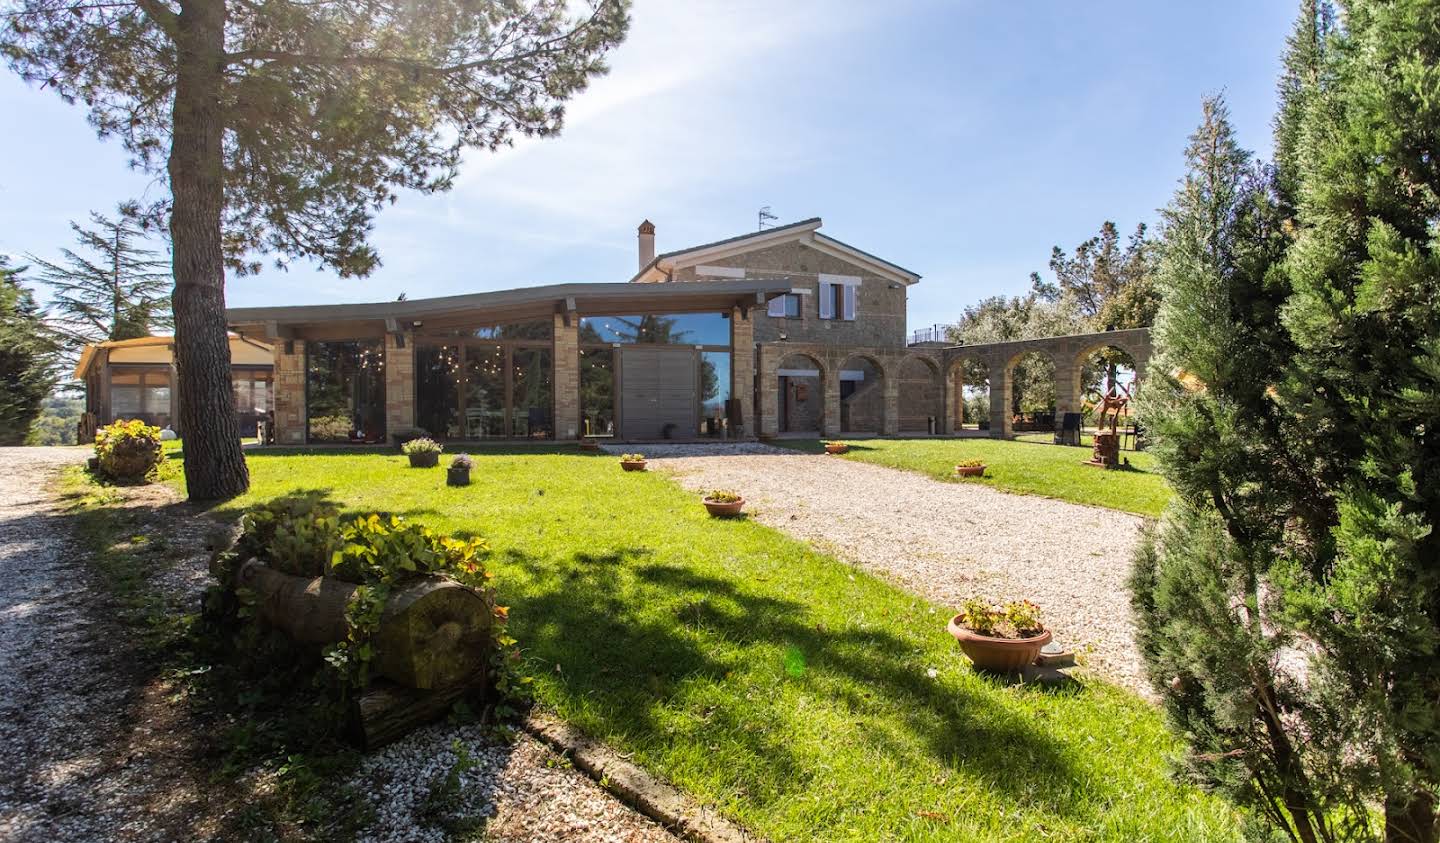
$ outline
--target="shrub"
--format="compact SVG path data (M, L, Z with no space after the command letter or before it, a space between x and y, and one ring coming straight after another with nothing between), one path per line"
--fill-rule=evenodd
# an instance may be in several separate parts
M406 455L424 454L433 453L438 454L444 449L440 444L427 437L420 437L405 442L401 447L402 452Z
M96 433L94 448L101 472L112 479L128 482L142 481L164 461L159 429L140 420L121 420L99 429Z
M708 492L704 495L704 500L713 503L734 503L742 500L742 498L737 492L730 490L715 489Z
M472 457L467 454L456 454L450 464L450 468L455 469L464 469L468 470L473 468L474 462Z
M984 598L972 597L962 603L960 617L964 626L981 635L1003 638L1020 638L1031 637L1044 631L1039 606L1028 600L1011 601L1003 606L993 604Z

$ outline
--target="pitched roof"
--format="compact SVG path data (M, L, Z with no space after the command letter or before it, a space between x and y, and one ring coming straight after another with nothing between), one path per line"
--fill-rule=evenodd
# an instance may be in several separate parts
M659 254L632 278L633 283L678 266L688 266L704 258L750 251L770 245L797 240L805 241L823 251L830 251L845 259L868 265L879 274L889 276L908 284L915 283L921 276L917 273L839 240L820 233L822 218L813 217L801 221Z

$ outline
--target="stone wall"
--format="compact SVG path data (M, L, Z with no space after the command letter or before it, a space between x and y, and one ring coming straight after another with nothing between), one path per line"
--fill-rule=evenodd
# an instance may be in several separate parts
M903 348L906 341L906 288L872 273L859 266L797 243L788 243L706 262L706 265L740 268L766 277L796 272L792 287L808 291L801 299L801 315L798 319L771 317L762 309L753 314L755 341L764 343L784 341L849 346ZM857 299L855 320L819 319L817 273L856 276L862 279ZM675 281L700 281L693 266L676 270Z
M397 334L387 333L385 338L384 359L386 410L385 416L387 436L415 427L415 350L413 337L406 335L402 348Z
M303 341L273 340L274 368L274 394L275 440L276 444L304 444L306 436L305 381L305 350Z
M561 440L572 440L577 438L581 429L579 399L579 363L578 318L575 314L554 314L553 377L553 398L555 438Z
M745 420L743 431L731 431L731 436L755 437L754 427L755 409L754 405L755 383L754 319L759 311L755 307L745 308L732 308L730 321L731 329L731 397L741 401L741 418Z

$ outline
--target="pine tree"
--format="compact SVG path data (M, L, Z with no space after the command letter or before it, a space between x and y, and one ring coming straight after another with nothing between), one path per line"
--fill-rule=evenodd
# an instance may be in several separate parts
M313 259L347 277L367 275L380 261L369 240L374 214L406 189L429 193L450 188L466 148L497 149L519 134L545 137L563 126L564 104L606 69L602 57L622 40L630 23L626 0L427 0L398 4L318 0L123 0L99 3L76 0L3 0L0 55L21 76L85 106L101 137L118 137L139 167L164 179L170 194L160 211L168 218L175 286L172 297L181 428L186 436L184 467L189 495L198 500L232 497L249 486L231 387L224 290L226 268L243 273L258 269L260 254Z
M0 254L0 446L23 445L36 419L41 413L43 401L54 386L54 359L56 345L30 290L21 283L20 275L25 271L25 267L11 267L4 256Z
M1348 775L1372 780L1383 797L1387 840L1434 841L1440 777L1440 450L1440 256L1436 242L1440 195L1440 9L1432 0L1356 0L1345 5L1344 26L1325 51L1320 85L1307 104L1296 157L1300 233L1285 265L1294 291L1283 317L1297 348L1282 397L1308 428L1315 429L1313 470L1331 487L1338 516L1315 565L1295 565L1288 588L1290 611L1324 657L1315 660L1315 682L1356 738L1347 748Z
M133 202L121 205L114 220L93 211L90 215L92 228L87 229L72 221L70 225L87 256L65 248L63 266L31 255L27 258L40 268L40 280L53 289L50 310L53 324L74 350L85 344L147 336L154 330L167 330L174 324L169 315L170 275L168 261L155 259L155 253L135 243L146 234L137 218L138 208Z
M1166 212L1158 278L1162 304L1155 329L1157 349L1140 403L1141 417L1155 439L1157 456L1176 497L1159 528L1143 541L1131 582L1141 652L1175 729L1189 739L1187 765L1194 774L1258 810L1293 839L1309 842L1335 839L1338 805L1346 796L1332 791L1328 758L1314 750L1303 728L1318 717L1295 665L1296 639L1279 619L1272 576L1286 560L1287 527L1321 494L1294 455L1288 428L1270 394L1293 350L1279 323L1279 304L1287 293L1278 267L1287 245L1269 177L1235 141L1223 99L1206 100L1203 121L1187 149L1188 174Z

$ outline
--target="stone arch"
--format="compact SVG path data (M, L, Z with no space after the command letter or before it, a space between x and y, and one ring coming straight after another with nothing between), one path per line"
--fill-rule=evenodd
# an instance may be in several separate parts
M972 354L960 354L952 359L945 377L946 389L946 416L950 422L950 432L959 433L968 430L975 431L988 430L991 425L991 360L988 355Z
M938 365L926 355L911 354L902 358L895 368L897 385L897 429L899 433L940 433L943 427L945 415L945 383Z
M1056 407L1053 397L1063 390L1057 388L1056 379L1059 373L1071 371L1048 346L1038 343L1027 343L1014 349L1005 361L1003 375L1003 387L998 397L992 390L992 405L997 407L1003 423L1003 435L1008 436L1017 432L1053 430L1053 417ZM1033 392L1038 394L1027 395L1025 401L1018 406L1017 377L1023 371L1027 385L1034 387ZM1021 422L1017 425L1017 416L1022 416ZM1042 367L1038 373L1032 366Z
M1067 392L1064 401L1067 410L1073 412L1087 412L1088 407L1108 388L1109 372L1096 372L1095 368L1103 367L1104 362L1099 354L1108 350L1118 351L1119 355L1107 355L1115 364L1114 373L1118 382L1133 395L1138 386L1144 358L1136 355L1134 345L1123 341L1112 341L1108 338L1100 338L1085 344L1068 361L1070 372L1064 382ZM1057 384L1063 381L1057 376ZM1097 377L1101 382L1096 384Z
M882 363L870 354L855 354L846 358L837 368L839 408L839 432L844 433L884 433L886 424L886 392L890 380Z
M777 425L779 433L803 433L819 435L825 430L826 387L827 383L825 366L811 354L797 352L786 355L779 363L774 387L777 397Z

